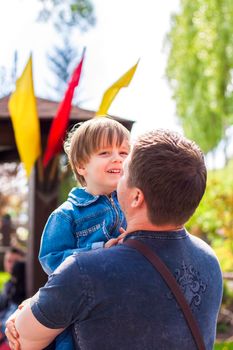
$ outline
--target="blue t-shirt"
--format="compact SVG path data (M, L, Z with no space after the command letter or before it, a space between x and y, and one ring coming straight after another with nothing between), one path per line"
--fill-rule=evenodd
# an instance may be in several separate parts
M40 262L45 272L49 275L69 256L76 252L92 250L102 247L106 241L119 235L121 227L126 228L126 221L123 213L118 203L116 191L113 192L110 197L106 195L98 195L94 196L86 191L82 188L73 188L70 192L66 201L51 214L45 226L42 236L39 257ZM72 334L70 329L64 332L56 340L56 350L73 350L72 339Z
M31 305L32 311L37 320L47 327L52 328L66 327L74 322L76 349L83 350L142 350L181 349L196 350L196 346L183 315L166 284L148 261L136 250L124 245L119 245L109 249L102 249L76 254L66 260L50 277L47 285L43 288L32 298ZM140 239L151 247L165 263L178 281L192 310L201 330L207 350L212 350L215 338L217 317L222 297L222 277L218 261L212 249L203 241L190 235L184 230L168 232L137 231L127 237Z

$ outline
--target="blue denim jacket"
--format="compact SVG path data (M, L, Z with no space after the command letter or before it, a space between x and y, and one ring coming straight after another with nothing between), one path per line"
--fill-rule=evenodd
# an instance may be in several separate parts
M66 260L50 277L47 285L43 288L32 298L31 309L36 319L48 328L62 328L74 322L74 328L76 345L75 349L86 350L196 350L196 346L187 323L170 290L160 275L142 254L130 247L122 244L115 247L76 254ZM140 231L129 234L125 239L138 239L148 245L162 259L176 279L180 286L199 326L206 346L206 350L212 350L215 338L217 318L222 296L222 279L220 267L214 252L205 242L189 234L184 230L166 232Z
M40 262L45 272L49 275L69 256L75 252L86 251L103 247L104 243L110 239L118 236L120 227L126 228L126 221L124 215L121 210L117 198L116 191L112 193L110 197L103 195L94 196L82 189L78 188L73 188L69 194L67 200L50 215L43 232L39 256ZM56 340L56 350L73 350L71 330L70 329L63 332Z

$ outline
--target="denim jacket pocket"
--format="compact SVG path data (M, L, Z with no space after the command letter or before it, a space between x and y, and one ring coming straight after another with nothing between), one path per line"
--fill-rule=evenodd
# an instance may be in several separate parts
M85 237L89 235L89 234L93 234L93 233L101 228L101 225L99 224L97 224L89 228L76 232L76 236L83 237Z
M101 223L98 223L91 226L81 230L76 231L75 236L76 234L77 242L77 248L87 247L91 248L92 243L97 242L102 242L102 241L106 242L107 238L105 234L104 233L104 223L100 224Z

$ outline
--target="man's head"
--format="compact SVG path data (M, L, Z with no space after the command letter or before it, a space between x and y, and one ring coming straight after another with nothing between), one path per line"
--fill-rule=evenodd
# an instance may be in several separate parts
M91 156L97 153L100 149L104 149L108 147L115 147L119 148L123 144L129 150L129 139L130 133L123 125L116 121L112 119L105 117L99 117L87 121L83 123L71 131L64 145L64 149L68 156L69 162L75 175L77 180L79 181L81 185L85 186L86 184L85 176L83 174L82 169L90 160Z
M166 130L157 130L145 134L138 138L133 147L131 154L125 163L123 176L118 185L118 195L124 211L129 211L130 207L137 206L142 197L146 205L148 218L151 223L158 226L174 225L177 226L182 225L191 217L198 205L205 191L207 174L203 155L200 149L195 143L176 133ZM125 195L129 199L124 199Z
M21 249L14 247L10 247L6 252L4 256L4 270L10 274L12 273L12 271L13 267L16 262L24 260L25 256L25 254Z

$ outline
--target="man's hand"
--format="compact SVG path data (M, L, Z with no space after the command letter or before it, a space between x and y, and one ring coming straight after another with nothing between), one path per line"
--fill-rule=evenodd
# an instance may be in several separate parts
M19 336L15 327L15 320L17 316L20 311L28 301L30 299L28 299L23 302L23 303L19 305L17 310L9 317L6 323L6 325L5 334L8 340L10 348L13 350L20 350Z
M104 246L105 248L109 248L118 244L121 244L122 243L124 238L127 234L127 231L122 228L120 228L120 233L121 233L117 238L113 238L106 242Z
M19 336L16 330L15 325L15 320L16 314L18 311L18 310L7 320L6 325L5 334L8 340L11 350L20 350L20 346L19 339L18 341Z

